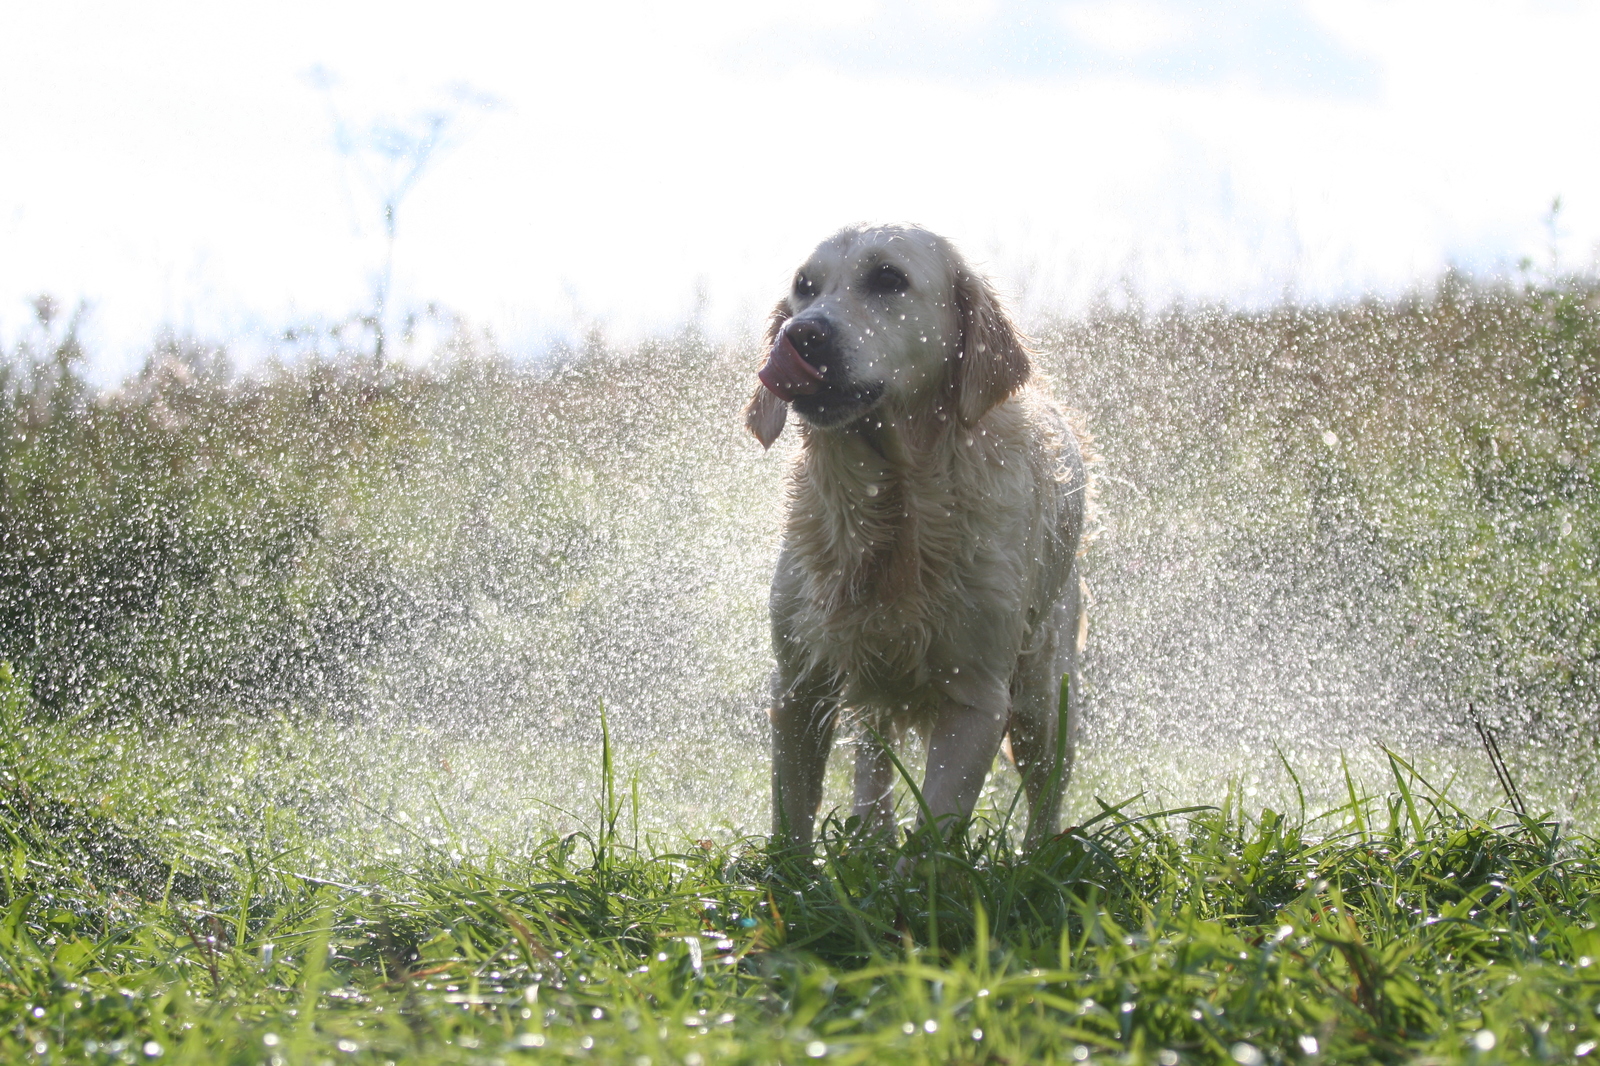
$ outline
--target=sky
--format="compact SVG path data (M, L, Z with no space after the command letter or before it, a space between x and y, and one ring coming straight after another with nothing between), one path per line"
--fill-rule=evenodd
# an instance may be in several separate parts
M376 4L2 3L0 25L0 344L25 336L38 293L87 308L83 329L97 378L110 382L131 370L163 329L228 346L248 359L274 350L286 328L336 323L371 307L386 255L382 206L408 168L391 157L437 120L443 131L396 209L391 317L433 305L440 330L457 316L523 357L595 330L623 343L694 321L719 337L751 334L807 249L845 223L916 221L948 234L991 274L1029 321L1106 299L1245 305L1405 292L1452 266L1480 274L1594 266L1600 247L1600 123L1593 72L1600 3L1360 0L1212 3L1177 0L965 0L958 2Z

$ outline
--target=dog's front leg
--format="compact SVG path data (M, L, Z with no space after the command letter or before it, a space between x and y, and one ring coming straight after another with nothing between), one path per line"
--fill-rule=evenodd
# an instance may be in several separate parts
M773 838L797 847L808 847L812 842L815 818L822 800L824 777L837 715L837 702L824 686L796 686L781 689L775 693L771 711L773 764L772 781Z
M923 790L923 799L936 824L950 820L963 824L971 815L984 782L998 751L1008 715L1008 707L998 699L974 705L948 702L935 714L928 735L928 758Z

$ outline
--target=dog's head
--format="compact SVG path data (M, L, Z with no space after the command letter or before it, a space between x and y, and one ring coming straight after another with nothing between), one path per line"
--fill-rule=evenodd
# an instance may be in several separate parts
M922 228L907 226L849 227L820 244L794 275L790 290L773 311L767 332L768 356L745 416L749 429L767 447L782 431L788 407L811 426L826 430L845 427L884 407L907 413L922 409L952 414L969 427L1028 380L1031 368L1026 344L1002 309L991 285L969 267L950 242Z

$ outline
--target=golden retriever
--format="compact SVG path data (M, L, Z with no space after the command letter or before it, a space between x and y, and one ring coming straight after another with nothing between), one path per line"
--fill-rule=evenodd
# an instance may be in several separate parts
M1028 842L1056 833L1077 728L1078 660L1084 629L1079 561L1091 486L1084 461L1089 438L1032 378L1029 350L991 288L947 240L918 226L848 227L821 243L799 269L771 318L761 382L746 410L747 427L768 448L781 432L790 409L798 417L801 446L788 480L787 517L769 603L777 668L771 686L774 839L801 847L811 844L832 737L841 719L858 732L853 810L869 826L893 833L893 767L882 744L913 728L925 736L928 755L922 797L933 819L966 822L1005 737L1028 794ZM1060 682L1070 676L1065 737L1058 737Z

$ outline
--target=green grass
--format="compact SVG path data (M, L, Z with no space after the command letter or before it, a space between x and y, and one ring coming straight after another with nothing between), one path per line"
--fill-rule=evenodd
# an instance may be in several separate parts
M88 391L75 335L37 337L0 361L0 645L34 684L0 675L0 1061L385 1062L916 1062L1588 1061L1600 1040L1600 846L1572 826L1593 827L1600 537L1600 305L1592 279L1515 290L1448 279L1416 299L1311 308L1105 313L1043 329L1039 364L1094 424L1105 458L1104 535L1089 558L1096 601L1090 668L1093 737L1067 798L1077 827L1024 857L1004 811L1016 779L997 772L983 818L961 839L896 850L830 821L816 856L775 855L760 836L764 761L741 713L765 666L760 618L780 499L779 470L737 427L750 359L692 334L626 353L591 350L558 371L467 353L427 371L313 359L231 380L175 345L113 395ZM1491 809L1492 778L1457 718L1470 701L1499 730L1528 794L1563 817L1520 818ZM625 711L627 758L610 759L585 708L600 694ZM1264 737L1292 747L1281 768Z
M598 787L572 797L567 816L588 826L559 836L467 834L440 804L429 824L371 809L372 826L330 826L312 799L273 785L246 811L237 792L204 791L230 753L145 748L118 763L106 734L38 716L8 671L0 684L0 825L5 829L0 927L0 1059L22 1062L506 1062L580 1059L624 1063L801 1062L1231 1062L1572 1061L1590 1056L1600 1038L1600 846L1554 821L1470 814L1395 754L1387 792L1371 795L1351 778L1347 803L1320 815L1249 809L1231 792L1221 807L1134 814L1134 805L1108 806L1028 856L1018 855L1002 813L951 843L920 839L900 851L830 821L815 857L773 853L759 837L674 840L638 830L637 783L614 772L609 748L591 754ZM234 757L241 776L279 782L260 747ZM310 726L274 757L293 762L317 743L319 726ZM393 854L372 845L385 832L402 844Z

